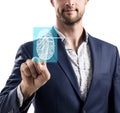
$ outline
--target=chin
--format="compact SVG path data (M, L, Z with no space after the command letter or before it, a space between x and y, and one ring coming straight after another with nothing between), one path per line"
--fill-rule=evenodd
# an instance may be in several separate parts
M66 25L73 25L81 21L81 18L64 18L63 21Z

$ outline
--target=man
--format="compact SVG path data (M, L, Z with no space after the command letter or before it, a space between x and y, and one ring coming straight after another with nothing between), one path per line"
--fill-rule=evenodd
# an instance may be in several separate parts
M12 73L7 82L5 88L1 91L0 96L0 113L26 113L32 101L35 109L35 113L120 113L120 88L120 60L117 48L110 44L103 41L97 39L89 35L85 30L82 25L82 18L85 10L85 6L89 0L51 0L51 3L55 9L56 13L56 25L50 31L53 36L54 37L58 36L58 53L57 62L50 63L40 62L36 62L37 58L33 58L33 42L29 42L22 45L19 49L17 53L14 67Z

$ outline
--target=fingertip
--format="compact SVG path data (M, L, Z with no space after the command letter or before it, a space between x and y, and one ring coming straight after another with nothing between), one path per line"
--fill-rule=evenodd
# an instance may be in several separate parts
M36 63L37 61L37 63L41 61L40 60L38 57L34 57L33 56L32 61Z
M46 63L45 62L41 62L41 65L45 65Z
M41 67L46 67L46 62L39 62L40 67L43 68Z

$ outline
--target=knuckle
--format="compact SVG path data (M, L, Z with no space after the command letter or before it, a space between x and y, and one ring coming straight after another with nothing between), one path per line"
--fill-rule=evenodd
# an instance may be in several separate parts
M27 76L30 75L29 67L27 66L26 62L22 63L21 65L20 72L21 70L22 74Z
M32 60L28 59L27 60L26 62L29 67L33 66Z
M27 74L30 74L34 77L37 75L36 68L33 61L30 59L29 59L26 61L28 69L27 67L26 71L30 73Z
M24 69L27 68L26 64L24 63L22 63L20 69L22 71L26 70Z
M47 82L50 78L50 74L47 74L46 78Z

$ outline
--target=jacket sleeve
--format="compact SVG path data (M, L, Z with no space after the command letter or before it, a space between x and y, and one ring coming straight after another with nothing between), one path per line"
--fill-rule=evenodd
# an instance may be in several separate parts
M17 96L17 88L21 81L20 66L23 62L25 62L29 57L30 59L30 55L26 53L29 53L27 49L28 48L23 47L25 46L23 44L18 50L17 55L16 53L15 63L11 74L9 78L6 83L5 87L3 89L0 93L0 113L21 113L21 111L20 112L19 105L19 104ZM28 108L29 108L30 104L30 101L27 106L21 107L24 109L20 109L23 111L25 112L23 113L26 113Z
M113 82L111 87L111 91L109 97L109 109L108 113L120 113L120 57L117 49L115 50L117 50L116 54L117 52L116 56L115 60L116 59L114 74L113 77Z

